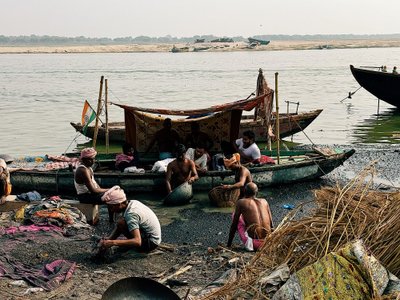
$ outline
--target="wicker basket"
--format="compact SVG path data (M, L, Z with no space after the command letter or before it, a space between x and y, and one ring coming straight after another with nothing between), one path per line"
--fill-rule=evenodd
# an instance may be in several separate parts
M223 189L223 188L219 186L214 188L208 194L210 201L213 206L222 207L231 207L235 206L238 199L239 199L240 193L240 189L237 188L233 189Z

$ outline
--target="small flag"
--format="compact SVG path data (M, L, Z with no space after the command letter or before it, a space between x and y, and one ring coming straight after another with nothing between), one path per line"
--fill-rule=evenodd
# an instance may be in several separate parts
M82 119L81 123L83 127L82 130L84 134L86 134L87 128L90 123L96 118L96 114L95 112L90 105L87 100L85 100L84 107L82 113Z

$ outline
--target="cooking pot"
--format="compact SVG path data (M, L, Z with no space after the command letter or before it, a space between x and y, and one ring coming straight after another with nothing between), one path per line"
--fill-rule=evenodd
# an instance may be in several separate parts
M148 300L155 300L159 299L166 300L180 300L176 293L167 287L160 283L154 280L148 278L138 277L129 277L120 280L112 284L104 293L102 297L103 300L129 300L133 299Z

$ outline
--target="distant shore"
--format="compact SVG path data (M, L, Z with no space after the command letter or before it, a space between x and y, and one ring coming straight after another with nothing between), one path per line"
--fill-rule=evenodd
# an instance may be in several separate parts
M0 54L26 54L30 53L34 54L43 53L119 53L168 52L174 48L176 52L223 52L246 51L264 51L287 50L339 49L358 48L372 48L395 47L400 47L400 40L358 40L335 40L329 41L325 40L305 41L271 41L269 45L263 46L264 45L251 46L247 43L243 42L221 43L199 43L165 44L140 44L118 45L102 45L56 46L0 46Z

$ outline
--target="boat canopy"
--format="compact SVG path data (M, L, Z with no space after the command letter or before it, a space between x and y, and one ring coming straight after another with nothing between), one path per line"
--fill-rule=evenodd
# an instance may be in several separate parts
M124 109L126 141L133 145L140 152L145 151L152 140L157 131L163 127L163 123L167 116L184 116L187 118L172 119L172 128L177 131L182 141L184 140L191 130L191 124L194 122L198 123L201 131L209 135L214 142L214 151L221 151L221 141L227 141L232 142L238 138L241 117L243 110L250 111L255 109L255 118L260 117L269 124L270 118L272 112L273 94L273 90L269 89L260 69L259 76L257 82L257 93L255 97L200 109L181 110L154 108L145 108L113 103L114 104Z

